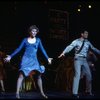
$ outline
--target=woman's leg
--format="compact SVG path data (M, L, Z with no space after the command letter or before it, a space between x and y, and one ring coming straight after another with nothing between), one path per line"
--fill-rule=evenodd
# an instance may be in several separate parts
M38 86L42 96L45 98L49 98L44 94L43 88L41 75L39 75L37 81Z
M2 91L3 92L5 92L4 84L3 80L0 80Z
M20 74L17 81L17 87L16 94L16 98L20 98L19 93L22 83L22 82L24 78L23 74L21 72Z

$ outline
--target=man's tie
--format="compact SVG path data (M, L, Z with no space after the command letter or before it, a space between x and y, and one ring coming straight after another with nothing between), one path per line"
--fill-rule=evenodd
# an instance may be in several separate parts
M82 44L78 52L77 53L77 54L80 53L80 52L82 49L84 45L85 41L85 39L84 39Z

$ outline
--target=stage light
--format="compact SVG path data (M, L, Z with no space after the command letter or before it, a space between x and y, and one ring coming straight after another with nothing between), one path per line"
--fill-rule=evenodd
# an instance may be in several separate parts
M88 5L88 8L91 8L91 5Z
M78 7L78 12L80 12L80 9Z

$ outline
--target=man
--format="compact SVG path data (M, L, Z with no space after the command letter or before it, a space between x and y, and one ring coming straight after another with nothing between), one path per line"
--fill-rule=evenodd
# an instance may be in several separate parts
M87 37L88 39L88 33L87 31L83 31L85 32L81 33L81 37L80 38L73 41L70 45L66 47L64 51L60 54L61 55L57 57L60 58L63 56L65 56L66 53L68 53L73 49L75 49L74 64L75 75L74 76L73 83L72 92L73 96L78 97L79 97L78 94L79 83L81 72L81 68L82 66L86 74L86 79L88 86L86 87L88 87L87 91L91 96L92 94L92 86L91 81L92 79L90 70L86 57L87 59L87 55L90 48L91 49L97 53L100 54L100 50L96 49L88 40Z

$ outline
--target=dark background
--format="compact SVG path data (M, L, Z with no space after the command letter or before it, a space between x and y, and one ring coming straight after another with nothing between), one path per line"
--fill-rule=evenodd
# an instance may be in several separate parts
M29 26L35 24L39 27L40 31L39 36L42 40L44 46L49 56L54 58L55 60L57 57L67 45L68 44L74 39L78 38L81 31L86 30L89 32L89 39L94 46L99 49L99 44L100 22L100 2L98 1L69 1L64 0L52 1L43 0L37 1L38 0L34 1L0 1L0 40L1 50L8 54L12 53L13 49L14 51L18 46L24 37L28 36L27 30ZM48 15L49 9L55 9L65 11L67 11L69 15L68 17L69 19L69 26L68 30L69 36L66 41L61 40L57 39L49 39L48 34L49 34L48 27L49 29L48 20ZM100 82L99 75L100 71L99 64L99 55L97 55L98 59L98 60L96 63L95 81L94 84L95 91L99 92L100 88ZM12 83L16 84L15 83L17 79L12 77L16 77L18 75L14 73L16 72L9 70L11 71L9 75L10 78L11 76L14 80L13 82L10 80L8 80L12 82L8 84L10 85ZM20 61L18 57L16 55L16 58L12 60L12 65L18 65ZM50 75L56 74L52 71L50 71L48 77L49 75L51 78L54 77ZM81 6L81 12L76 11L79 7L80 4ZM92 6L91 10L90 8L89 10L88 6L90 3ZM50 70L54 70L52 66ZM15 88L15 85L12 87ZM50 83L51 85L54 83Z

